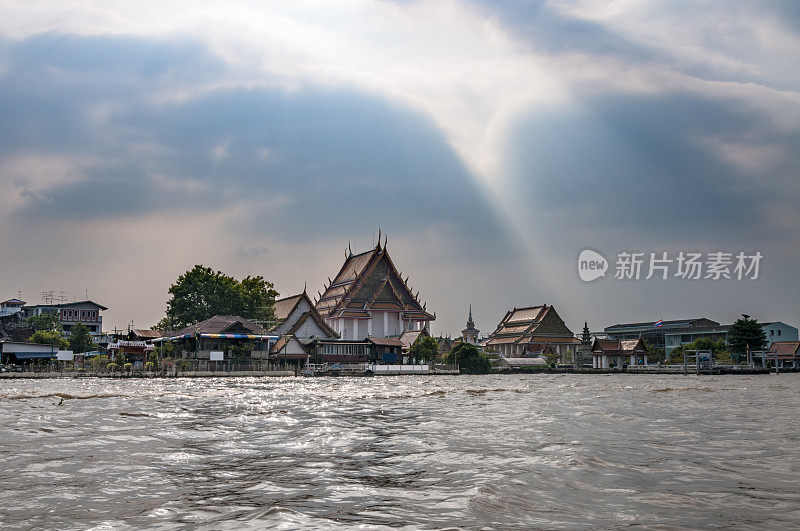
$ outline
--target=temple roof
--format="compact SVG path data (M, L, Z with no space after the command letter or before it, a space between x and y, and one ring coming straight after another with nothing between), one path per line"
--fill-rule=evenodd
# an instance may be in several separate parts
M781 342L773 342L770 348L770 352L774 352L778 354L795 354L800 353L800 342L796 341L785 341Z
M649 351L646 344L642 338L629 340L601 339L595 339L591 349L592 354L618 356L616 355L628 356L635 353L645 353Z
M364 253L348 255L338 274L328 284L316 304L316 309L325 317L339 317L370 318L369 310L384 310L402 312L407 319L434 320L435 316L427 312L424 306L408 285L408 278L404 280L396 269L384 246L379 245Z
M508 311L495 330L491 335L487 345L522 344L542 339L559 342L578 343L573 334L566 326L553 307L546 305L517 308Z

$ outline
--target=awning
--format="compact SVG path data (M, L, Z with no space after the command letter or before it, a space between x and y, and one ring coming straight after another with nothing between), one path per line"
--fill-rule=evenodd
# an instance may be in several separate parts
M33 359L39 359L56 358L56 351L41 351L39 352L9 352L3 353L9 355L14 355L18 360Z

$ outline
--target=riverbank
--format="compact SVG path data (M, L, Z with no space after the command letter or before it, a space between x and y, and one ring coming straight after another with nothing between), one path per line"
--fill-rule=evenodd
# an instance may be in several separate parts
M139 379L187 378L230 377L281 377L296 376L295 371L282 370L280 371L181 371L170 373L132 372L134 373L90 372L10 372L0 373L0 379L69 379L92 378Z
M130 373L108 372L8 372L0 373L0 380L7 379L71 379L94 378L134 379L214 378L227 377L233 378L242 377L291 377L303 375L290 370L275 370L271 371L180 371L169 373L135 372ZM671 367L631 367L624 369L561 368L537 367L531 368L507 370L490 373L497 375L540 374L584 374L589 375L626 374L649 375L684 375L683 369ZM425 373L395 372L383 374L373 373L352 374L348 373L325 373L317 376L404 376L419 375L432 376L459 375L453 371L437 370ZM755 375L775 373L775 369L749 368L716 368L709 372L704 372L700 375ZM799 373L800 369L780 369L779 374L790 373ZM686 374L695 375L695 369L691 366Z

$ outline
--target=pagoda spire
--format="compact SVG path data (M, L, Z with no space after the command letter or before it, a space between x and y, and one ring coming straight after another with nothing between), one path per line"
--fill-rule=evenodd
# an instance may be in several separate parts
M467 323L466 329L462 330L462 340L467 343L474 344L478 344L478 339L479 331L475 327L472 314L471 303L469 309L469 315Z

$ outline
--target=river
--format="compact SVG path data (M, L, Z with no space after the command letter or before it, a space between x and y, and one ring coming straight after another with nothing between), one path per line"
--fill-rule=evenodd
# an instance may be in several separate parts
M18 528L157 527L254 528L308 528L406 526L411 528L478 527L612 528L625 526L662 527L800 527L800 374L741 376L566 375L545 375L336 378L73 379L0 381L1 458L0 526Z

